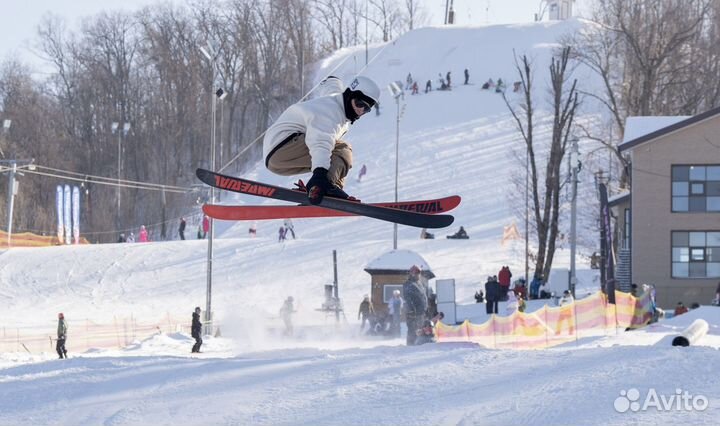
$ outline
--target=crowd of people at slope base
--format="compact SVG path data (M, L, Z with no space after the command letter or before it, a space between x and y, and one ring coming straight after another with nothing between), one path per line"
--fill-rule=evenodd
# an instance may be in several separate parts
M424 287L419 281L423 270L414 264L410 269L402 290L395 290L388 302L388 312L375 312L369 296L365 295L358 309L358 321L360 321L360 332L378 336L401 337L401 317L404 312L408 331L406 341L406 345L418 345L435 342L435 328L438 322L444 319L444 312L438 312L435 294L427 295ZM497 275L489 276L485 285L485 292L478 290L475 294L476 303L486 303L487 314L498 313L498 301L507 301L507 314L517 311L524 312L526 292L523 279L516 281L513 290L508 289L512 274L508 266L503 266ZM56 350L60 359L68 358L66 344L68 332L68 325L63 313L58 313ZM285 325L284 336L293 336L294 332L292 317L296 312L293 296L287 297L279 311L279 315ZM201 307L196 307L192 314L191 327L191 335L195 342L191 349L191 353L199 353L203 343L202 334ZM551 293L546 290L541 276L536 276L534 280L541 283L535 287L540 289L538 299L551 298ZM569 291L565 290L558 302L559 307L569 304L575 301ZM675 316L687 313L689 309L679 301L674 311ZM718 284L712 305L720 306L720 282ZM631 293L637 297L637 285L633 283ZM699 308L699 303L693 303L690 309Z

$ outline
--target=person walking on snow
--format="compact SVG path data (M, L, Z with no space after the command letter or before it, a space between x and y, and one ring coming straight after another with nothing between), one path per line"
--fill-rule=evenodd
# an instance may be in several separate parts
M58 318L57 337L56 350L59 356L59 359L67 358L67 351L65 347L66 340L67 334L67 325L63 313L59 313Z
M196 307L192 315L191 336L195 339L196 343L192 347L191 353L200 353L200 348L203 342L201 337L202 335L202 324L200 320L201 307Z
M289 218L284 220L285 234L286 237L287 235L288 230L291 233L293 240L297 238L296 237L294 230L294 226L292 220Z
M355 200L343 190L345 178L352 167L352 146L342 139L348 131L351 124L370 111L379 102L380 90L375 81L363 76L356 76L346 89L337 77L329 76L321 85L322 96L292 105L284 111L266 133L263 144L263 155L267 169L279 175L286 176L312 172L312 176L304 187L307 191L309 203L318 205L325 196Z

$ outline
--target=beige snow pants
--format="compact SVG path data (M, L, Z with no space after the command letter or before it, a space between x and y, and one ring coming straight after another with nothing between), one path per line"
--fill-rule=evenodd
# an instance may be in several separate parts
M298 134L284 142L267 157L266 162L267 168L274 173L285 176L295 175L310 172L312 164L309 150L305 142L305 134ZM336 185L340 188L344 188L345 178L352 167L352 148L350 144L341 140L337 140L331 155L331 163L327 174L328 180Z

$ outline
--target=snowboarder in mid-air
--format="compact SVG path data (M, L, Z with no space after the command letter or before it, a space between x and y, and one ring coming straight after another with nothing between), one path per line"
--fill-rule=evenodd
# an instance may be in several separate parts
M375 81L363 76L355 77L346 89L337 77L329 76L321 85L321 96L307 101L296 103L284 111L266 133L263 145L265 164L270 171L283 176L295 175L312 171L312 176L305 186L310 204L319 204L325 196L347 199L352 199L343 189L345 178L352 166L352 147L342 139L352 123L369 112L379 102L380 90Z

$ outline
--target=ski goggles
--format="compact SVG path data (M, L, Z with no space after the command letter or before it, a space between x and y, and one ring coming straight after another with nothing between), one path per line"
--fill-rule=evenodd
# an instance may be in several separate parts
M365 101L361 99L356 99L354 100L356 108L357 107L363 109L364 113L367 113L371 111L372 107L370 104Z

